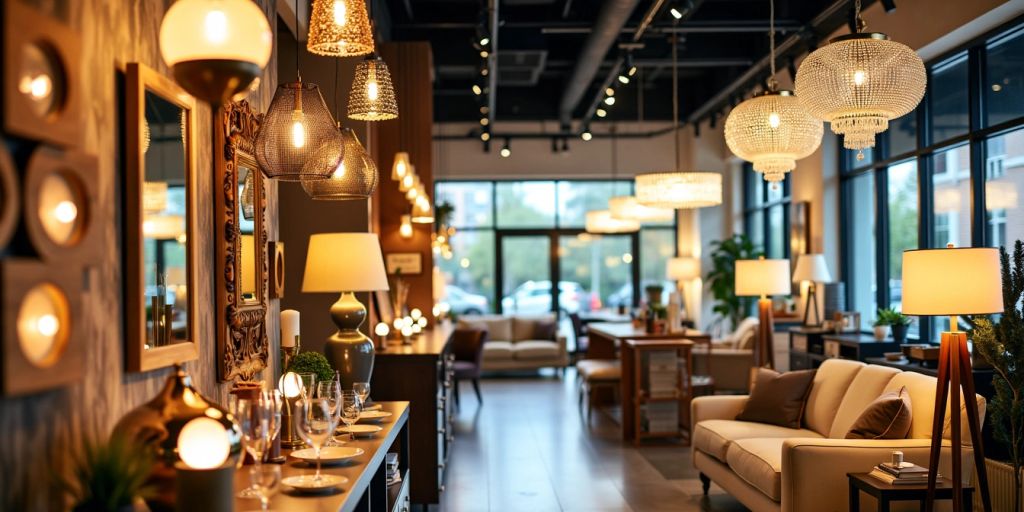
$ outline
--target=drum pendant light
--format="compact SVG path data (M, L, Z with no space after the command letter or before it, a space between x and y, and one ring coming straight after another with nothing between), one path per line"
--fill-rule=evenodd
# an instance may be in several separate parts
M727 144L731 151L741 158L752 163L754 170L763 174L765 180L773 183L783 181L786 174L795 168L797 160L807 157L817 149L821 141L823 130L822 122L810 114L790 91L776 89L775 74L774 0L770 0L770 62L771 72L768 90L763 94L742 102L730 112L725 124L725 136Z
M398 118L398 108L394 89L389 70L384 60L375 54L371 54L358 64L355 71L355 76L349 97L348 118L363 121L380 121Z
M803 61L796 75L795 86L797 96L812 115L830 123L833 133L843 135L844 148L858 150L857 159L863 159L863 149L873 147L876 135L887 130L889 121L909 113L919 104L925 92L927 77L923 62L915 51L903 44L891 40L883 33L864 33L865 24L860 14L860 0L856 0L857 32L836 38L812 53Z
M375 49L373 33L364 0L313 0L312 11L306 48L312 53L326 56L341 57L361 56L372 53Z
M273 34L264 12L252 0L179 0L169 8L161 23L159 38L161 55L172 71L175 81L193 96L216 105L229 102L234 95L246 89L260 74L271 57L273 42Z
M639 231L641 226L638 220L633 219L616 217L610 209L587 211L585 218L585 232L593 234L606 234L629 233ZM617 142L616 127L613 123L611 130L611 164L612 170L611 181L612 193L616 193L614 188L617 183Z

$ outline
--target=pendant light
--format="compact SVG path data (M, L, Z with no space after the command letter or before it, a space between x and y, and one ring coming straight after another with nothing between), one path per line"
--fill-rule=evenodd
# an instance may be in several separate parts
M820 146L823 130L822 122L810 114L789 90L777 90L775 56L774 0L770 0L770 73L768 90L763 94L742 102L730 112L725 124L725 137L729 149L739 157L752 163L754 170L763 174L765 180L773 183L782 181L787 173L795 169L796 161L812 154Z
M401 151L396 153L394 159L391 178L396 181L402 182L401 181L410 171L410 161L408 152Z
M171 68L175 81L193 96L216 105L227 103L236 94L246 89L260 74L270 59L273 43L273 34L266 17L259 5L250 0L179 0L170 7L161 22L159 41L161 54L166 64Z
M672 47L673 73L672 77L673 103L673 128L675 159L675 171L640 174L635 177L635 192L638 203L646 207L669 209L690 209L720 205L722 201L722 175L712 172L680 171L679 121L678 74L678 33L674 32L672 38Z
M638 221L631 219L624 219L616 218L609 209L589 211L585 217L585 228L586 232L594 234L610 234L635 232L640 229L640 225ZM611 130L611 139L612 187L614 188L617 181L617 143L616 128L613 123Z
M797 73L795 89L798 97L812 115L830 123L832 132L843 135L844 148L858 150L857 159L863 159L863 149L874 147L875 136L888 128L889 121L911 112L920 102L925 92L927 77L922 60L912 49L903 44L891 40L884 34L863 32L866 24L861 16L859 0L855 1L857 32L835 38L829 44L814 51L804 59Z
M355 76L349 97L348 114L349 119L365 121L380 121L398 118L398 108L390 73L386 64L382 58L375 54L371 54L358 64L355 71Z
M334 173L343 157L343 139L316 85L303 82L298 71L300 50L296 44L297 81L279 85L262 122L255 141L255 155L258 163L267 177L284 181L298 181L314 179L326 179ZM298 19L296 6L296 25Z
M334 57L348 57L365 55L373 52L375 48L373 33L364 0L313 0L312 9L307 41L307 50L315 54Z

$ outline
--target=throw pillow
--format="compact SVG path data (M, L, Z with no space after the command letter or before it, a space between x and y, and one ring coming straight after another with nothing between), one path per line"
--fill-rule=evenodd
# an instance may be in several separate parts
M539 320L534 323L534 329L532 339L537 340L549 340L554 341L556 338L558 325L555 321L549 321Z
M749 398L742 411L736 418L737 420L770 424L796 429L800 428L805 405L816 370L806 370L781 373L765 368L759 368Z
M849 439L905 439L910 430L912 417L911 399L904 386L898 390L882 394L866 407L845 437Z

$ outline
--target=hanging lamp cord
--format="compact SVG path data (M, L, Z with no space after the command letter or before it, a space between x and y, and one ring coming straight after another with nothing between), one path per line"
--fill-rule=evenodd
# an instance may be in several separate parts
M677 172L680 168L679 128L679 108L678 85L678 32L674 31L672 37L672 84L673 106L673 126L674 140L675 162L675 169Z
M295 54L296 62L296 71L297 81L301 83L302 79L301 80L300 61L300 47L299 32L300 28L299 23L298 4L298 0L295 0L294 6L295 10L295 22L296 38Z
M775 92L777 88L776 73L775 42L775 26L774 22L775 18L775 4L774 0L769 0L770 8L770 30L769 34L770 54L770 75L768 81L769 92Z

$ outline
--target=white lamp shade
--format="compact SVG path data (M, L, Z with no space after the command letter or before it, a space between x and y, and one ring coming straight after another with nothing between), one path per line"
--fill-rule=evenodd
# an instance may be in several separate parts
M739 296L755 296L790 295L792 287L790 280L790 264L788 259L758 259L756 260L736 260L735 265L735 293Z
M902 313L909 315L933 315L938 316L992 314L1003 312L1001 269L998 250L994 248L946 248L904 251L903 256L902 284L903 288Z
M373 233L326 233L312 235L310 239L303 282L302 291L306 293L331 292L359 292L385 290L389 289L387 278L378 236Z
M640 227L639 222L632 220L622 220L614 218L609 210L599 210L586 212L585 223L585 228L586 232L596 234L605 234L628 233L639 231Z
M608 203L611 214L614 218L621 220L630 220L642 222L666 222L675 219L675 211L671 209L662 209L645 206L639 203L635 196L618 196L610 198Z
M792 282L797 283L805 281L827 283L833 281L831 276L827 263L823 254L803 254L799 256L792 278Z
M701 270L700 259L693 257L676 257L668 260L666 267L666 274L668 279L680 281L687 281L701 277Z
M273 47L273 35L268 20L258 4L250 0L179 0L170 7L162 22L159 36L161 53L166 63L170 66L189 61L214 60L239 61L254 64L262 69L269 61Z

